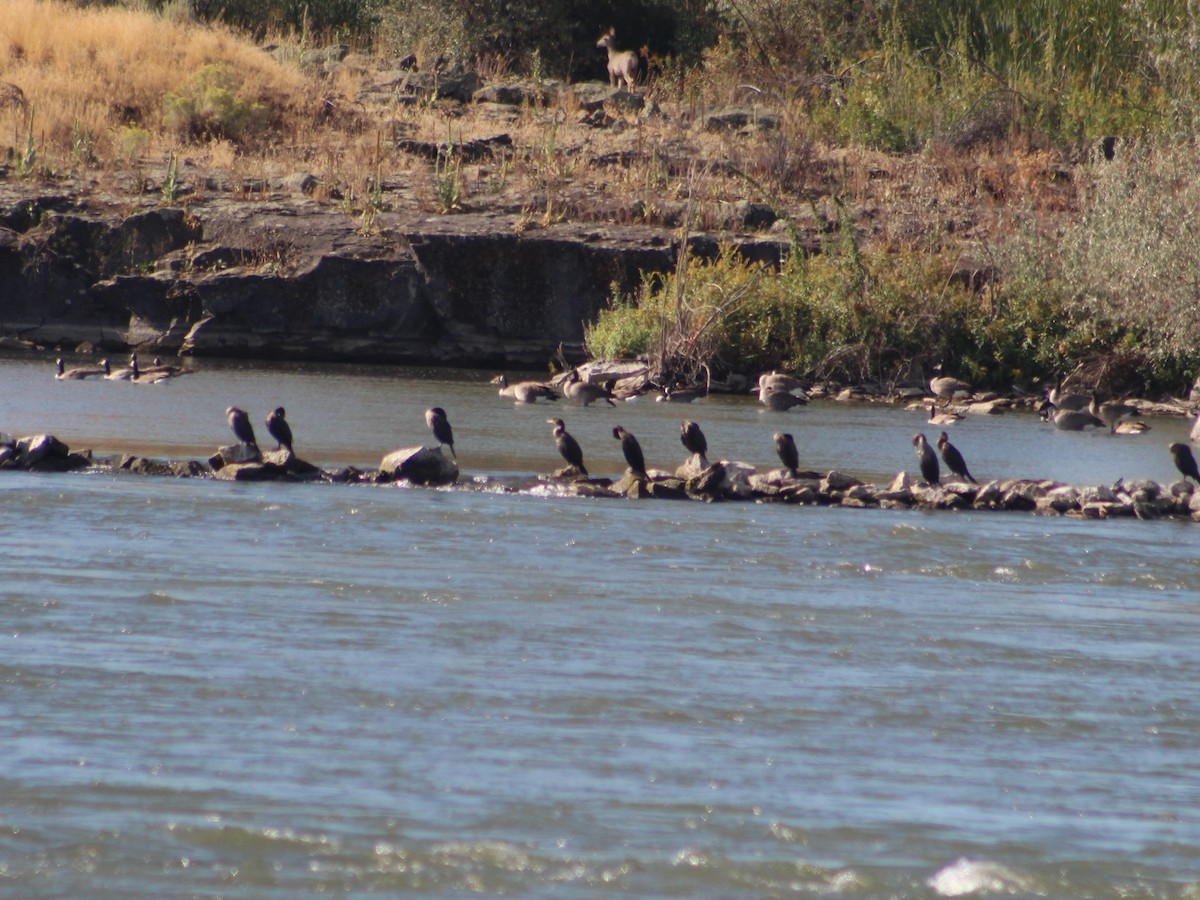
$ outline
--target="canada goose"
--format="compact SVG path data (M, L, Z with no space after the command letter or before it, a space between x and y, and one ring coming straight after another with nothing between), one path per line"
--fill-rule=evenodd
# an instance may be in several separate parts
M807 400L789 392L768 386L759 390L759 403L771 411L782 412L797 406L805 405Z
M242 409L232 406L226 409L227 420L230 428L239 442L253 446L257 449L256 438L248 414Z
M563 459L585 477L590 477L584 464L582 452L580 446L573 436L566 431L563 420L559 418L545 420L554 426L552 433L558 450Z
M107 380L136 380L140 373L138 366L137 353L132 353L130 361L130 366L117 369L111 368L110 361L106 358L101 360L101 366L104 372L104 378Z
M640 444L634 436L625 430L622 426L618 425L613 430L614 438L621 441L622 452L632 473L644 479L648 478L645 466L644 457Z
M1197 462L1190 448L1182 442L1172 442L1168 447L1178 471L1184 476L1184 480L1191 478L1200 484L1200 471L1197 466Z
M1082 411L1059 409L1051 401L1045 401L1038 410L1043 419L1051 421L1058 430L1080 431L1089 426L1100 427L1106 427L1104 422L1086 411Z
M799 460L798 451L792 435L787 433L776 432L773 437L776 452L784 466L792 477L797 477Z
M960 414L949 410L938 411L935 403L929 404L929 415L928 422L930 425L941 426L952 425L959 421L964 417Z
M937 445L938 450L948 469L956 475L974 484L979 484L969 472L963 456L957 448L949 442L947 433L943 431L938 438Z
M1088 408L1089 413L1109 426L1111 430L1115 432L1118 423L1137 414L1137 410L1134 406L1113 400L1100 403L1094 391L1090 397L1090 402Z
M668 402L689 403L698 399L704 395L702 391L695 389L678 389L668 386L663 388L663 390L656 402Z
M934 371L939 373L929 380L929 390L936 398L948 400L960 395L969 396L974 393L972 386L959 379L942 374L942 365L937 365Z
M1088 409L1089 403L1089 396L1083 393L1071 391L1063 391L1062 386L1062 379L1061 377L1047 390L1045 398L1059 410L1072 411L1084 411Z
M572 369L568 379L563 388L563 392L568 399L585 407L598 400L603 400L611 406L615 406L613 394L608 388L592 384L583 380L576 369Z
M505 375L501 373L492 383L500 385L499 396L511 399L517 403L530 404L540 399L551 401L558 401L559 394L546 384L532 381L523 381L510 385Z
M77 367L65 370L63 361L60 357L55 360L56 368L55 380L80 380L95 376L103 376L106 371L102 368L89 368Z
M914 436L912 443L916 449L916 454L924 481L931 485L940 485L940 468L937 457L933 450L929 445L922 432Z
M803 383L798 378L784 373L768 372L760 375L758 381L758 388L760 392L765 388L769 387L779 390L790 392L803 387Z
M705 457L707 452L707 443L706 438L698 424L692 421L683 421L680 430L680 440L682 444L689 453Z
M189 374L193 374L195 370L189 367L163 364L159 357L155 357L151 366L143 369L139 369L139 377L146 376L161 376L161 378L167 378L180 377Z
M286 420L285 408L279 406L267 416L265 421L268 432L277 442L277 449L286 448L289 455L293 455L293 435L289 424Z
M429 429L440 444L449 446L452 456L456 459L453 434L446 412L440 407L433 407L425 411L425 420Z
M1134 421L1123 420L1114 424L1113 429L1113 433L1119 435L1134 435L1144 433L1152 429L1145 421L1138 420Z

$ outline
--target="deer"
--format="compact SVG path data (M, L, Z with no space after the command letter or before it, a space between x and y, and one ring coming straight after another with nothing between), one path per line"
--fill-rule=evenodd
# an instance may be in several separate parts
M616 88L623 80L629 91L633 90L639 64L638 55L632 51L619 51L615 49L615 28L611 27L598 41L596 46L606 48L608 55L608 61L607 66L610 85Z

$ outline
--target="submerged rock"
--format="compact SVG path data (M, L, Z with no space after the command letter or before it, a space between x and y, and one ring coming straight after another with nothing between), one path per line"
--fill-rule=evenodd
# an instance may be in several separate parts
M11 468L39 472L63 472L91 465L90 453L73 453L67 445L52 435L42 434L12 439L0 446L0 468Z
M430 485L445 485L457 482L459 475L459 470L456 464L446 457L441 448L430 448L421 446L395 450L384 457L380 465L380 474L391 480L406 480L415 484Z

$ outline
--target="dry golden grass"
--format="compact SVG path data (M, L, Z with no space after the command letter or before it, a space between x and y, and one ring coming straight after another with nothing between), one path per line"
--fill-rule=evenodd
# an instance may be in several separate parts
M5 0L0 22L0 80L19 86L34 113L33 130L44 155L70 155L86 139L99 157L118 149L120 128L133 126L147 131L154 144L171 143L176 137L163 131L163 96L177 90L206 65L224 64L241 79L241 92L248 100L268 104L294 126L312 113L315 87L297 70L278 63L247 40L221 28L177 23L142 12L113 8L82 8L56 0ZM0 149L22 145L27 122L24 110L0 109Z

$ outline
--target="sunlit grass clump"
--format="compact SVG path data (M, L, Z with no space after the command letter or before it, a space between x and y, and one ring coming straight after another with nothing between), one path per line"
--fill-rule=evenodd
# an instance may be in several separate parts
M219 26L180 23L142 12L112 7L80 7L55 0L5 0L0 20L0 81L19 87L27 103L0 108L0 151L24 147L32 135L43 159L60 161L125 156L133 129L153 145L169 145L219 138L250 145L312 119L314 90L299 71L279 63L248 40Z

